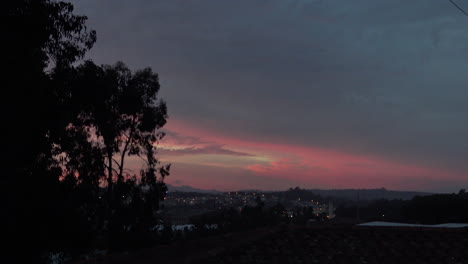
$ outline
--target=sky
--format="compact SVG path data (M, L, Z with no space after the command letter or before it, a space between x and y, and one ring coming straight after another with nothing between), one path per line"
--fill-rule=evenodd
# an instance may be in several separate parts
M171 174L166 181L171 184L222 190L248 189L281 190L291 187L336 189L347 188L379 188L441 192L455 192L468 185L468 18L446 0L198 0L73 0L76 13L88 15L88 26L97 31L97 43L86 57L100 64L111 64L121 60L134 70L149 67L159 74L161 85L160 95L168 104L169 118L164 130L167 135L157 148L162 163L172 163ZM456 0L459 5L468 11L468 1ZM129 159L129 166L140 167L137 159Z

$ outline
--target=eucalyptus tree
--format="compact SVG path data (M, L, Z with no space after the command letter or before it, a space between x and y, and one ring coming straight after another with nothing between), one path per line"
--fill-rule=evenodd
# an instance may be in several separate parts
M65 86L53 78L53 73L72 67L74 63L78 62L93 45L96 39L95 32L86 28L86 17L73 14L73 4L60 1L44 0L7 0L2 2L0 13L0 28L2 39L0 46L2 53L2 105L1 117L2 127L2 174L0 178L2 209L2 236L9 245L8 239L14 237L13 241L20 241L22 253L15 256L15 261L36 262L42 251L51 248L60 235L63 211L56 208L60 204L59 191L61 169L54 157L55 148L62 134L65 115L60 115L63 104L63 95L67 93ZM9 253L2 257L8 263Z
M142 205L141 212L135 214L133 219L125 218L133 223L137 222L150 224L150 219L154 219L154 213L159 207L159 201L165 193L164 178L169 175L170 164L162 166L156 156L156 146L165 135L160 130L166 123L168 117L166 103L157 97L160 87L158 75L148 68L132 72L121 62L111 65L99 66L89 61L77 68L71 91L71 106L77 109L76 120L69 125L68 130L86 130L92 146L101 150L103 165L102 175L105 176L105 182L101 182L107 189L108 214L109 228L117 224L121 229L124 224L118 221L122 210L138 203ZM128 167L128 156L136 156L141 163L139 172L135 172L136 166Z
M96 33L86 27L86 16L75 15L72 3L50 0L7 0L2 2L0 13L1 46L3 67L2 72L2 130L3 174L0 180L2 190L0 194L4 210L1 218L4 237L13 241L21 240L21 250L26 253L15 256L15 261L38 262L37 257L50 250L58 250L62 247L78 247L93 238L90 229L96 230L106 228L102 223L106 217L100 213L104 207L111 209L107 220L116 217L118 212L134 210L132 218L126 219L127 223L145 222L150 224L165 188L163 180L169 173L169 165L162 166L157 159L155 147L164 135L158 130L166 124L167 114L166 104L157 97L160 87L157 75L148 68L133 73L122 62L112 66L98 66L91 62L82 62L83 57L96 41ZM127 167L129 155L139 157L144 161L141 171L134 173ZM103 202L103 187L107 187L107 202ZM121 197L129 194L134 198L129 204L127 199Z

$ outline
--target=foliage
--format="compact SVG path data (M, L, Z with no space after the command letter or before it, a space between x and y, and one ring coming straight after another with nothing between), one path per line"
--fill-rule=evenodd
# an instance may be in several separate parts
M279 197L286 200L296 200L300 199L305 200L311 200L320 201L325 200L320 196L309 190L303 189L298 188L300 187L294 187L296 188L291 188L290 187L288 191L278 193Z
M356 219L358 211L361 222L376 221L405 222L411 223L428 224L457 223L464 223L468 222L468 196L463 189L457 194L439 194L423 196L416 196L410 200L388 200L382 199L359 204L340 206L336 209L336 214L338 218L351 218Z
M284 206L280 204L270 207L265 207L263 203L258 202L256 206L245 206L240 210L233 208L223 208L222 210L210 212L191 218L191 222L195 227L195 233L190 235L204 235L212 233L218 233L233 232L276 224L288 221L286 217ZM207 225L216 225L216 229L207 228Z
M159 200L163 198L166 190L163 182L165 177L169 174L170 165L160 166L158 161L155 157L155 147L165 134L157 131L166 123L167 113L166 104L162 101L158 101L157 94L160 88L157 75L148 68L132 73L124 64L120 62L112 66L98 66L89 61L76 69L72 74L74 78L70 90L70 104L75 113L74 118L67 127L67 132L73 134L77 131L85 131L90 150L101 154L99 163L94 166L84 159L84 163L76 162L70 164L79 164L79 168L69 167L67 171L67 177L81 175L78 169L85 167L93 167L93 171L99 173L100 178L91 177L96 181L106 185L108 192L104 195L107 202L107 212L108 228L115 234L121 233L127 229L135 229L137 224L145 225L146 229L155 224L155 212L159 207ZM126 156L139 156L145 163L145 167L138 173L125 167ZM139 211L130 214L141 218L131 223L127 216L132 211L131 207L137 207ZM69 164L76 156L68 155L67 149L63 150ZM119 241L113 236L112 242ZM144 216L139 217L140 210Z
M98 66L90 61L78 64L96 40L96 33L86 27L86 17L74 15L72 4L59 1L45 0L8 0L2 2L1 21L3 58L6 68L2 74L3 100L2 122L6 127L2 150L6 153L4 177L0 179L3 189L1 193L5 208L2 226L5 240L21 241L21 251L27 253L15 256L15 261L36 263L50 252L78 253L90 246L112 246L110 242L124 243L126 239L144 234L156 220L155 212L159 206L159 201L165 194L164 178L169 175L169 165L162 166L156 158L155 147L164 135L158 131L166 123L167 111L165 103L157 98L160 87L157 75L148 68L132 72L122 62L109 66ZM127 170L126 157L136 155L145 161L145 165L139 173Z
M66 214L62 208L61 188L58 178L61 173L60 167L53 158L53 147L57 142L64 121L61 114L60 98L63 93L63 86L57 84L49 72L51 68L67 68L83 56L87 50L91 48L96 38L95 32L87 30L85 23L86 17L73 15L73 5L64 2L45 0L8 0L2 2L0 27L2 35L3 66L2 77L2 123L5 127L2 148L4 152L4 170L1 179L2 193L2 201L6 201L2 217L5 239L13 241L21 240L21 250L29 253L17 255L16 261L30 262L38 256L61 236L62 217ZM15 243L12 247L20 247Z
M462 190L457 194L439 194L428 196L416 196L402 208L402 214L411 221L423 224L459 223L468 223L468 195Z

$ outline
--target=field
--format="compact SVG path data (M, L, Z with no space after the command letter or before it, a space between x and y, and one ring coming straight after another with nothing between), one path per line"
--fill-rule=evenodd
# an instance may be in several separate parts
M312 263L329 264L376 263L380 264L393 263L468 263L468 229L462 229L389 227L385 228L327 225L305 226L282 225L269 228L263 228L239 233L229 234L188 241L132 252L113 254L104 258L85 261L79 263L214 263Z

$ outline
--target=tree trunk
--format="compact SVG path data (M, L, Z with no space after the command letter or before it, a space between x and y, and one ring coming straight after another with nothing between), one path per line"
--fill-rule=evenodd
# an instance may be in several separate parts
M108 184L108 188L109 200L111 200L113 191L113 184L112 173L113 175L112 166L112 151L108 151L108 176L107 180Z

